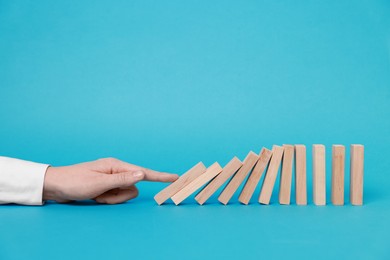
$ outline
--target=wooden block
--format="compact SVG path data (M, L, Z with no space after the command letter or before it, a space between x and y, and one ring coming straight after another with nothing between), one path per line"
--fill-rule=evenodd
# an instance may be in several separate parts
M274 186L279 168L280 166L283 154L284 148L280 146L274 145L272 149L272 155L264 181L261 190L258 202L264 204L269 204Z
M182 175L174 182L162 190L157 194L153 197L159 206L160 205L166 201L168 199L174 195L185 186L191 182L206 171L206 169L205 165L201 162L199 162L199 163L192 167L192 168Z
M180 203L200 188L205 184L211 180L221 172L222 170L221 166L216 162L214 164L209 167L206 171L180 190L174 195L171 198L176 205L180 204Z
M268 164L271 157L272 153L269 149L263 147L259 155L259 158L250 176L249 176L247 181L239 197L239 201L244 204L247 205L249 202L264 171Z
M203 205L218 189L235 173L239 170L242 165L242 162L236 157L234 157L223 169L221 173L217 176L204 188L196 195L195 200L201 205Z
M224 189L218 198L218 200L222 203L226 205L245 178L252 169L256 163L258 159L258 155L251 151L252 152L249 152L244 161L242 166L239 170L233 177Z
M360 145L353 144L351 147L350 171L350 201L352 205L363 205L363 185L364 163L364 146Z
M313 164L313 201L315 205L326 205L326 169L325 150L325 146L323 145L318 144L314 144L312 148Z
M307 188L306 167L306 146L304 145L295 145L295 178L296 200L296 204L299 205L307 205Z
M292 176L293 165L294 153L294 146L292 145L283 145L284 151L283 153L282 166L280 182L279 191L279 202L280 204L289 205L290 203L291 194Z
M332 178L331 199L333 204L336 205L344 205L344 182L345 160L345 147L342 145L333 145L332 150Z

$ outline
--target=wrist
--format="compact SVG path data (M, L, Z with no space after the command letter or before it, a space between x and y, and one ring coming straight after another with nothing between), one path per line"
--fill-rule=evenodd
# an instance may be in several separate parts
M43 196L42 196L44 201L49 200L56 200L57 198L56 178L56 167L53 167L49 166L46 171L44 181L43 192Z

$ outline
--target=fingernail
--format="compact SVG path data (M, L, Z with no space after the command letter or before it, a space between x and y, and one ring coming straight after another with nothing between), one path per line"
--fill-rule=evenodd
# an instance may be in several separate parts
M142 179L144 175L145 174L141 171L137 171L133 173L133 177L135 177L137 179Z

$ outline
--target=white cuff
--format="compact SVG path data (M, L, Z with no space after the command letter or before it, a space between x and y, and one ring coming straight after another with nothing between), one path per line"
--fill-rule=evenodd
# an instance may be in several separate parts
M49 165L0 156L0 204L14 203L28 205L43 205L43 200L42 198L45 173Z

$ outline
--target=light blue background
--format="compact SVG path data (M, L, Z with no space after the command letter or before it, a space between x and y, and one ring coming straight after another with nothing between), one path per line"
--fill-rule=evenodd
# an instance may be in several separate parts
M109 206L81 203L66 205L49 204L43 207L0 206L0 259L213 259L273 259L277 258L306 259L390 259L389 237L390 231L390 175L389 168L390 122L390 1L20 1L0 0L0 154L56 165L64 165L111 156L158 170L182 173L199 161L209 165L215 161L225 164L236 154L242 160L250 149L258 153L263 145L271 149L272 144L301 143L308 145L308 174L309 206L278 206L276 191L273 195L271 205L265 207L254 202L249 206L239 205L236 194L229 206L218 205L215 195L206 206L198 206L191 197L181 206L156 206L153 197L165 184L142 183L140 197L126 204ZM360 143L366 146L365 177L365 205L361 207L350 206L346 188L346 207L314 207L311 198L311 147L313 143L325 143L329 160L331 144L345 144ZM330 163L328 159L328 185L330 180Z

